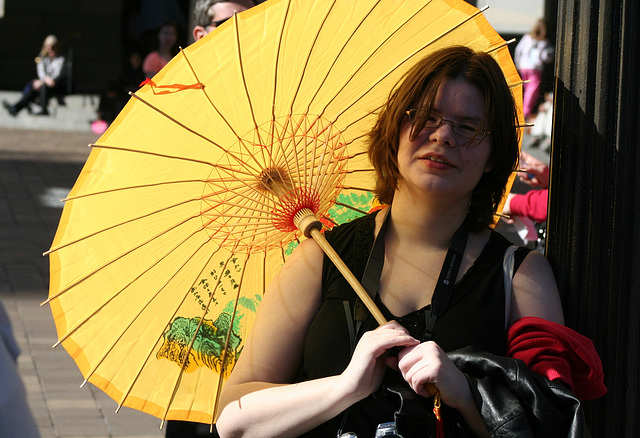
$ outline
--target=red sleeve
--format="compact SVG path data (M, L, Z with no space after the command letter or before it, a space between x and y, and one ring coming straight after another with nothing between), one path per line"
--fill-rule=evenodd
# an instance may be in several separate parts
M601 361L591 340L572 330L567 327L540 318L526 317L515 322L509 329L507 333L507 356L523 360L532 371L553 380L559 380L568 386L580 400L590 400L603 396L607 390L604 384L604 375Z
M524 194L520 194L516 195L511 199L510 204L511 214L515 216L525 216L537 222L544 222L547 218L547 211L548 189L542 189L540 190L531 190Z

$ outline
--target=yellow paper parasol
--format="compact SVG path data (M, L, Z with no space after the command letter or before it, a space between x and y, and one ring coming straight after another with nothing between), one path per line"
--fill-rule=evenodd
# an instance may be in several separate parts
M266 286L303 234L298 225L320 240L316 217L328 228L372 210L373 173L366 155L365 136L374 122L375 114L404 72L431 50L458 43L490 52L499 62L518 102L521 98L521 82L505 44L477 9L459 0L406 1L298 0L271 0L240 14L175 57L164 69L136 93L112 125L96 143L66 203L51 250L50 303L60 342L74 359L85 378L122 404L165 419L213 422L219 390L235 364Z

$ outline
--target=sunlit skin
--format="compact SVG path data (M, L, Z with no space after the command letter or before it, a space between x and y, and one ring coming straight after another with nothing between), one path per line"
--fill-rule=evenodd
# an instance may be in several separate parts
M221 394L220 404L223 408L217 424L221 436L295 437L329 420L372 393L379 387L387 367L397 369L415 392L429 398L429 384L434 384L440 392L444 404L457 410L476 436L489 436L474 400L467 379L454 365L439 345L413 338L403 326L392 321L364 334L358 343L348 365L341 374L296 383L303 357L307 332L322 305L322 269L324 254L316 242L308 238L299 245L265 292L252 332L234 369ZM437 128L425 129L411 140L411 122L405 116L399 139L398 169L401 176L390 207L391 219L385 234L385 260L378 291L379 298L393 315L401 316L423 308L430 303L435 284L452 237L467 215L473 191L485 172L491 170L492 135L487 133L482 140L469 140L454 132L452 122L444 122ZM535 316L563 324L562 308L552 271L542 253L533 252L523 261L513 279L513 290L508 325L525 316ZM450 121L471 123L491 131L484 123L485 98L481 91L462 79L449 79L441 83L432 108L441 117ZM487 228L470 232L458 275L458 281L478 258L492 235ZM384 214L375 217L375 235L380 231ZM387 353L391 348L399 350L398 357L388 357ZM287 342L283 342L273 333L286 333Z
M410 196L418 200L426 198L431 202L446 195L448 201L457 199L468 204L471 193L483 174L491 169L489 161L491 150L491 135L487 134L482 140L469 140L453 132L453 125L449 122L444 122L436 129L426 128L412 140L410 138L412 126L407 117L401 133L398 154L398 166L403 179L398 182L398 191L395 196ZM461 78L444 80L438 92L432 109L445 119L456 121L467 121L482 125L485 101L483 96L477 88Z

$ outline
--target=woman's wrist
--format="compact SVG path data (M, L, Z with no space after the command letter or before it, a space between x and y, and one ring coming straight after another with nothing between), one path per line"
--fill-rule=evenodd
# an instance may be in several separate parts
M343 372L342 374L335 376L336 380L335 384L333 386L335 400L343 400L349 406L366 398L371 393L358 384L357 380L348 375Z

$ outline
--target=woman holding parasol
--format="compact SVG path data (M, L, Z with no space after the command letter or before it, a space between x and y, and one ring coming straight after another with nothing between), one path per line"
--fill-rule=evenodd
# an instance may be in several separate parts
M490 55L459 46L438 50L417 63L392 92L369 136L369 155L378 175L376 194L385 208L333 230L327 237L357 277L374 280L373 298L390 322L380 327L361 308L358 298L313 240L303 241L266 291L252 334L221 395L222 412L217 425L221 436L334 436L343 432L355 432L360 437L373 437L377 424L398 420L397 409L389 395L407 389L428 407L436 387L443 406L444 423L478 436L489 436L486 417L478 407L478 394L447 353L470 345L497 356L507 355L507 328L525 316L559 325L563 324L563 315L556 283L549 264L541 254L520 249L516 253L511 300L506 299L503 285L503 258L510 243L490 228L510 174L516 169L518 154L516 106L500 68ZM436 422L426 414L421 436L436 436ZM371 267L377 250L384 262L378 271Z

